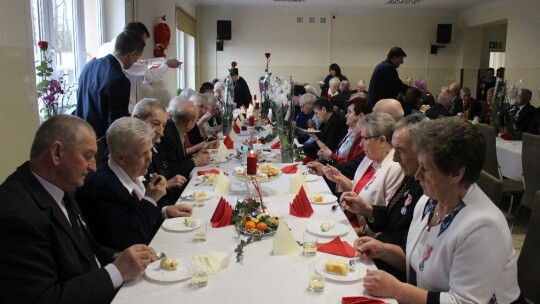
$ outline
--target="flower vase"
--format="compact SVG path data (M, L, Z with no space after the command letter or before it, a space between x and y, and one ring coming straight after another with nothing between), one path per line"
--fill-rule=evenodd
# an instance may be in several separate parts
M294 108L290 99L292 95L292 76L288 79L280 77L271 77L269 84L269 95L271 102L273 124L272 122L273 132L277 133L281 146L281 155L283 164L293 162L294 158L293 139L294 141L294 129L293 124L295 115L294 114Z
M230 76L226 78L225 83L224 101L225 105L224 106L224 110L222 118L222 132L225 137L231 132L232 128L232 124L234 123L233 116L234 89L231 77Z
M261 92L261 103L260 107L261 109L261 113L260 115L261 119L268 119L269 115L270 105L271 101L268 94L268 90L271 77L272 73L266 73L265 77L261 77L259 84L259 88Z

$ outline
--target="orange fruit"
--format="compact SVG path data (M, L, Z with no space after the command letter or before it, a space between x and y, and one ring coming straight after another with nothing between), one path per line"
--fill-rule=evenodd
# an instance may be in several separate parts
M256 226L255 222L251 221L246 221L246 223L244 225L245 228L248 229L255 229L257 225Z
M262 231L263 231L268 228L268 225L267 224L263 222L259 222L258 224L257 222L256 228L257 230Z

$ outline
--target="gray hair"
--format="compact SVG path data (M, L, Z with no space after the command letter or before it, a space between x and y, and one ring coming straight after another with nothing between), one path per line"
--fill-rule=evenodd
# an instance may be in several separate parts
M146 142L152 142L155 134L154 130L147 124L141 120L131 117L122 117L113 122L108 129L106 133L106 137L111 156L112 157L119 155L127 155L132 154L136 147Z
M81 143L84 138L83 130L86 130L95 136L95 133L91 125L82 119L76 116L60 114L61 115L56 115L50 118L41 125L36 132L31 148L30 154L30 158L34 158L45 151L56 141L61 142L64 147L69 150L72 150Z
M181 103L186 102L190 102L189 99L182 96L176 96L171 99L167 108L167 113L172 116L173 116L176 110L180 105Z
M314 95L315 96L319 95L317 93L317 92L316 88L310 84L306 84L304 87L306 91L306 93L310 93Z
M188 99L195 93L197 92L190 88L186 88L182 90L179 96L183 97L187 99Z
M194 120L198 118L199 112L195 105L193 103L189 102L183 102L179 104L179 105L175 110L173 115L173 119L175 122L189 122Z
M398 121L396 122L395 127L396 131L399 128L403 127L407 127L407 131L411 139L412 138L413 138L416 132L417 132L421 122L427 121L430 119L426 117L424 113L415 113L404 117Z
M442 92L438 95L437 99L437 103L441 104L447 110L451 108L453 96L448 92Z
M211 93L205 93L201 95L207 100L209 105L212 106L217 104L217 100L213 94Z
M204 102L208 103L208 99L202 94L200 93L193 93L189 99L192 102L196 105Z
M395 129L395 122L394 118L390 115L386 113L379 113L373 112L366 115L358 121L359 128L366 128L372 136L385 136L387 142L391 145L392 135Z
M475 182L478 178L482 169L485 158L485 154L486 144L483 135L468 121L466 121L459 117L447 117L434 120L425 121L420 124L418 129L413 137L413 146L418 154L423 153L430 156L439 170L446 175L452 175L465 166L465 171L461 183L467 186Z
M315 95L310 93L306 93L306 94L301 95L299 99L299 105L302 106L310 101L313 105L317 99L317 95L316 97Z
M144 98L137 102L133 110L132 116L136 117L142 120L146 120L146 119L154 114L159 111L166 113L166 110L162 103L156 99L152 98Z
M339 87L340 91L349 91L350 87L349 82L346 80L340 82L340 86Z
M357 84L357 86L366 86L366 84L363 80L359 80Z
M340 82L339 78L333 78L329 80L329 84L330 86L338 84L339 86Z

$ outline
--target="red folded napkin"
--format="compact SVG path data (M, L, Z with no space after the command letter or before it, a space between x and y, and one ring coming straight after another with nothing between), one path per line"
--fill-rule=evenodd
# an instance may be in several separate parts
M331 241L327 243L318 243L317 246L318 251L324 252L345 257L352 258L355 256L355 250L349 243L345 241L341 241L340 237L336 237Z
M223 142L224 144L227 148L228 149L232 149L234 148L234 144L232 140L229 135L227 135L224 140Z
M235 133L238 134L239 134L241 130L240 131L240 127L235 123L237 122L234 122L232 127Z
M500 137L505 140L512 140L512 136L510 134L504 133L505 134L501 134Z
M288 174L292 174L297 172L298 168L298 164L294 164L292 165L286 166L281 169L282 172Z
M278 141L271 145L271 149L280 149L281 147L281 143Z
M213 228L218 228L227 226L232 225L232 220L233 210L231 205L222 197L221 197L219 202L210 220Z
M197 175L201 175L210 174L219 174L219 170L215 169L210 169L212 170L205 170L197 171Z
M314 159L308 156L305 156L302 161L302 164L305 165L309 162L313 161Z
M294 216L307 218L311 216L314 212L310 202L304 189L304 187L301 187L298 193L290 205L290 214Z
M343 297L342 300L342 304L386 304L386 302L379 300L367 297L359 296L353 296L351 297Z

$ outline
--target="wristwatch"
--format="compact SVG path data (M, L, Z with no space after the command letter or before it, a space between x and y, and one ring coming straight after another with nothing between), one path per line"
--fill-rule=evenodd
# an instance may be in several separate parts
M367 218L367 221L370 223L374 223L374 218L375 217L371 216Z

